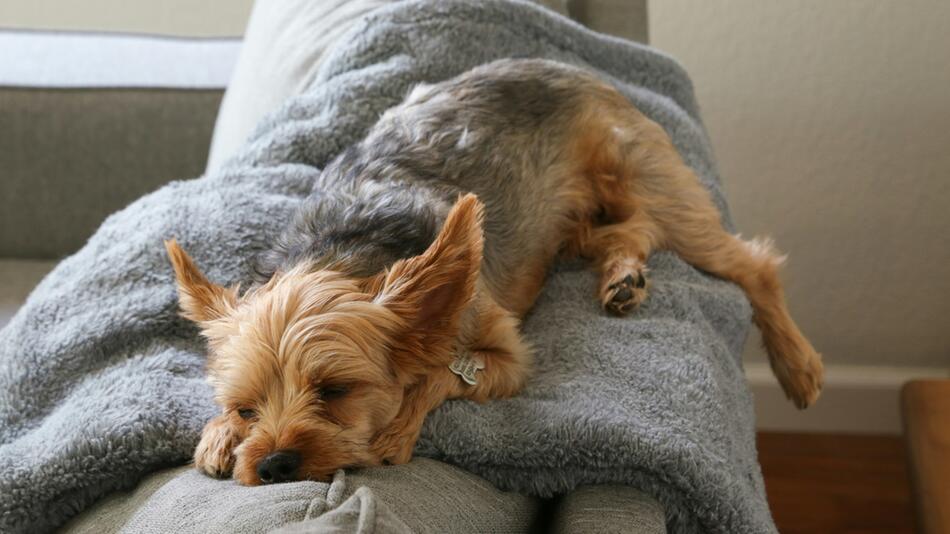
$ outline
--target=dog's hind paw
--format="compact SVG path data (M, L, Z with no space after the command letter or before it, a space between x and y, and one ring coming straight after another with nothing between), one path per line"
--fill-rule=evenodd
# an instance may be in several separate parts
M637 308L645 299L647 295L647 281L644 268L636 268L632 269L618 269L603 278L600 291L600 300L603 307L608 313L620 316L627 314Z
M804 340L805 347L794 353L795 357L786 356L771 360L771 366L788 399L792 401L798 409L805 409L814 404L820 395L824 380L824 369L821 356Z

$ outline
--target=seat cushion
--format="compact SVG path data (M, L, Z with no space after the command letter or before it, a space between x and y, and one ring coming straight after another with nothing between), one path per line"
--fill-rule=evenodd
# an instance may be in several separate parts
M378 525L377 532L443 533L448 532L529 532L539 506L539 499L500 491L478 477L448 464L420 458L406 465L358 470L346 474L338 473L332 483L303 482L253 487L238 486L233 480L215 480L187 467L159 472L148 477L133 491L115 494L105 499L70 522L63 531L70 534L153 533L252 533L265 532L284 527L289 532L357 532L357 526L369 522Z
M666 532L666 520L663 508L655 499L631 487L614 485L597 485L578 488L560 500L553 529L557 534L580 534L598 532L625 532L643 534L656 534Z
M240 40L177 39L115 35L44 32L0 31L0 158L0 257L56 258L76 251L107 216L144 194L172 180L198 177L204 168L217 109L240 46Z

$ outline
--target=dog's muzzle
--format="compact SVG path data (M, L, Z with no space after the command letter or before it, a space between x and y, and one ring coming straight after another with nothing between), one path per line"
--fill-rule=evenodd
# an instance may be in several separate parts
M301 463L301 456L299 452L292 450L279 450L270 454L261 461L257 467L257 473L262 483L267 484L290 481L296 479L297 471Z

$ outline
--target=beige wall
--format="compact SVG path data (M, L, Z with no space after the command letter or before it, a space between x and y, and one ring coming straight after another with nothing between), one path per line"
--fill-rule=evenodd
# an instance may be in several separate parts
M0 28L11 28L136 32L185 36L239 36L243 33L253 0L0 0Z
M679 59L692 74L738 227L746 234L772 234L790 259L786 272L787 289L793 313L829 363L950 367L950 2L834 0L700 2L695 0L656 0L649 3L651 43ZM761 358L755 345L747 356L755 360Z

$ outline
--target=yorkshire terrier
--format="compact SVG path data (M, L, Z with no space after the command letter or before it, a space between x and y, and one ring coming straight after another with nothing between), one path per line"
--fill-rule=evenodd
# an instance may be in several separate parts
M199 324L209 348L208 375L222 412L205 426L194 459L198 470L252 485L303 479L326 480L339 468L409 462L426 414L448 399L465 398L480 402L518 394L528 377L532 350L519 334L519 320L534 303L553 261L561 255L590 258L600 277L597 299L608 314L626 315L644 301L650 287L646 262L653 250L670 249L696 268L740 285L750 300L775 375L794 404L803 409L818 399L823 377L821 358L789 316L777 271L783 260L766 240L745 241L725 231L711 197L679 155L663 128L643 115L615 88L582 69L546 60L501 60L479 67L443 83L416 86L403 103L385 113L364 140L341 153L323 172L291 225L257 264L261 282L244 293L210 283L173 239L165 244L175 271L183 316Z

